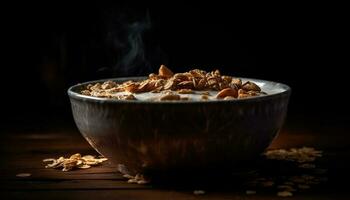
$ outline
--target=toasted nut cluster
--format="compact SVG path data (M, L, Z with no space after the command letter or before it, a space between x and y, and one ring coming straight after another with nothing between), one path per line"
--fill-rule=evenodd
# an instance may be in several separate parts
M43 162L52 162L44 167L49 168L62 168L62 171L69 171L75 169L75 168L84 169L90 168L92 166L97 165L107 160L107 158L102 157L96 158L95 156L89 155L81 156L81 154L77 153L68 158L60 157L57 159L52 158L44 159Z
M135 100L136 98L133 94L149 92L155 93L159 93L163 91L177 91L178 94L191 94L195 91L202 91L206 90L217 91L218 93L216 97L218 99L230 99L243 98L267 94L262 92L259 86L252 82L248 81L243 84L241 79L236 78L229 76L225 76L220 74L219 70L208 72L197 69L191 70L187 72L174 74L171 70L164 65L161 65L158 71L158 75L153 73L149 75L148 79L141 81L129 81L119 84L112 81L108 81L103 83L97 83L93 85L89 84L85 89L81 91L81 94L98 97L111 98L126 100ZM176 100L186 100L186 98L181 98L175 95L169 95L167 94L160 98L161 101ZM122 94L124 95L117 94L120 92L128 92L128 95ZM203 96L202 100L207 100L207 98Z

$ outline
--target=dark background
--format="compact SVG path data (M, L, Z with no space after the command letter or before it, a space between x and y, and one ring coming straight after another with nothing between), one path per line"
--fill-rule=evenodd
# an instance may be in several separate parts
M287 123L297 126L333 127L346 128L350 121L348 115L348 74L345 69L349 66L346 58L348 46L345 31L348 25L342 6L314 4L310 5L247 5L243 6L218 3L214 5L210 3L193 4L180 1L176 3L139 4L134 2L124 3L42 3L36 5L29 3L6 7L3 26L5 57L2 62L1 76L2 80L2 128L23 130L63 124L74 125L66 92L69 86L84 81L123 76L146 75L157 70L160 64L167 64L175 73L194 68L199 68L207 70L219 69L225 74L271 80L285 83L292 87L292 92Z

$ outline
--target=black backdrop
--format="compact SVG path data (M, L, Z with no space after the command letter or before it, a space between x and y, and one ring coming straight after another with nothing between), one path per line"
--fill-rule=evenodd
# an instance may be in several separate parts
M73 124L66 90L70 85L89 80L122 76L145 75L157 69L160 64L165 63L174 71L178 72L192 68L201 68L207 70L218 68L224 73L236 76L259 78L282 82L291 86L293 91L289 111L289 119L305 124L308 120L323 124L335 125L345 127L349 120L348 113L349 109L347 96L348 91L346 55L346 31L345 13L341 7L315 4L311 5L251 5L243 6L218 3L214 4L192 4L184 2L155 4L119 3L67 3L57 2L40 4L27 3L5 7L4 26L3 24L5 54L5 58L2 62L2 93L4 125L9 128L19 128L36 127L65 121L69 124Z

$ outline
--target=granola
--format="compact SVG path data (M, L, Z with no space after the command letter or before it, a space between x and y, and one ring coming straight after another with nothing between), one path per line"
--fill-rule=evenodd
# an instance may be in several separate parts
M74 154L68 158L60 157L58 159L52 158L44 159L43 162L51 162L44 167L49 168L62 168L62 171L70 171L77 168L80 169L86 169L91 167L92 166L97 165L109 159L102 157L97 157L90 155L81 156L81 154L77 153L75 154Z
M144 175L140 174L136 174L135 176L131 175L130 174L129 170L127 169L125 165L121 164L118 164L118 171L122 174L124 178L128 179L127 181L128 183L139 184L141 185L150 183L150 180L145 177Z
M111 81L107 81L103 83L90 84L81 91L81 94L96 97L117 99L120 100L140 100L163 101L196 100L202 101L219 99L224 100L230 100L240 98L244 98L263 95L267 93L262 92L260 87L256 84L250 81L243 83L241 79L221 74L219 70L208 72L197 69L182 73L174 73L164 65L161 65L158 71L158 75L153 73L148 76L148 79L139 81L127 81L122 83L118 83Z

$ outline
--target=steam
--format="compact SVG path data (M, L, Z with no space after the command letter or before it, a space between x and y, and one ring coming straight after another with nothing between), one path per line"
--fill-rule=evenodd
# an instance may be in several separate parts
M151 66L146 57L145 51L144 36L145 32L151 29L151 21L150 16L148 10L143 16L132 19L128 19L131 17L124 14L117 17L117 20L112 23L111 31L109 33L107 42L111 42L113 46L112 47L114 53L115 51L115 64L113 67L113 72L118 76L122 76L139 75L144 74L152 70Z
M120 61L119 66L120 68L125 70L126 69L133 71L135 71L135 67L136 67L141 64L146 64L146 63L143 38L142 38L144 31L148 30L151 26L149 16L148 14L145 21L138 22L134 22L128 26L128 44L126 50L125 55L122 56L122 60Z

